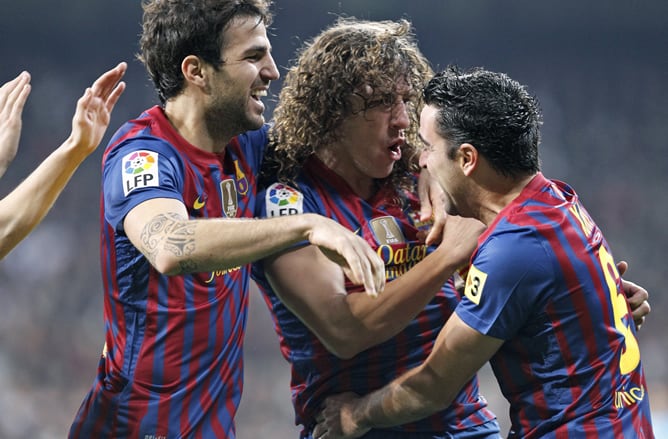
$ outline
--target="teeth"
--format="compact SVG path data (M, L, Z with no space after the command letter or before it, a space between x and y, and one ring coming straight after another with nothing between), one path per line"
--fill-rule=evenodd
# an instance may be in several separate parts
M256 97L262 97L267 96L267 91L265 90L260 90L252 93L253 96Z

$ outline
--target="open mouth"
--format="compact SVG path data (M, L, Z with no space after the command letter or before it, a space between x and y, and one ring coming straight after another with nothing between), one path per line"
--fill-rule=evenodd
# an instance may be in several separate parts
M401 157L401 147L402 143L399 142L392 145L388 148L390 152L391 157L395 160L399 160Z
M266 97L268 93L267 94L267 90L256 90L251 92L251 97L256 100L258 101L261 100L262 97Z

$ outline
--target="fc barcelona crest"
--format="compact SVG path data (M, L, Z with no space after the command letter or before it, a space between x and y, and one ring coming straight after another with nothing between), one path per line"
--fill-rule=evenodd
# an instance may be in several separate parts
M222 210L226 217L231 218L237 217L236 216L238 208L238 204L237 191L235 183L233 179L227 179L220 182L221 193L222 203Z

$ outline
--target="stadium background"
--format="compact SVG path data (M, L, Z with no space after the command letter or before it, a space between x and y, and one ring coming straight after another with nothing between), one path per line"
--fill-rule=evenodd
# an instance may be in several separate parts
M668 118L668 3L661 1L518 1L382 0L276 0L272 43L281 74L299 45L342 14L370 19L412 19L422 49L437 70L451 63L503 71L527 85L541 101L545 117L541 154L545 175L569 181L576 188L613 247L615 258L630 261L629 277L650 289L653 312L639 336L658 437L668 437L666 427L668 412L668 297L664 283L668 208L666 201ZM93 377L102 343L102 296L98 257L98 198L101 146L80 168L42 225L0 264L0 438L62 438ZM17 159L0 183L0 196L6 194L67 136L76 100L97 74L123 60L128 61L127 88L114 113L104 144L118 125L158 101L140 63L135 59L142 12L138 0L93 1L65 0L52 2L0 0L0 82L6 82L24 68L32 73L33 90L24 113L24 130ZM246 347L246 388L238 419L239 438L297 438L289 397L287 364L281 359L267 310L257 292L253 292ZM507 432L506 407L488 370L482 372L483 389ZM280 89L280 82L271 86L274 94Z

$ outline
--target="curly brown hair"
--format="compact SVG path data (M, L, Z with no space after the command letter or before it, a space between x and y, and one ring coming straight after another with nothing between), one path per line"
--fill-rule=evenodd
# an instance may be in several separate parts
M412 92L406 104L411 124L405 132L407 142L402 148L402 158L394 167L391 175L378 183L389 182L403 188L412 188L412 174L418 170L417 157L419 106L422 87L431 75L432 71L428 62L418 49L411 25L407 20L391 21L366 21L353 18L341 18L300 49L296 63L287 72L274 114L274 124L270 132L271 143L268 165L273 175L286 182L294 181L304 161L319 150L339 140L342 121L357 111L351 104L353 94L365 100L361 112L378 105L391 105L396 102L398 82L405 83ZM369 88L373 90L371 95L363 96L357 92Z

